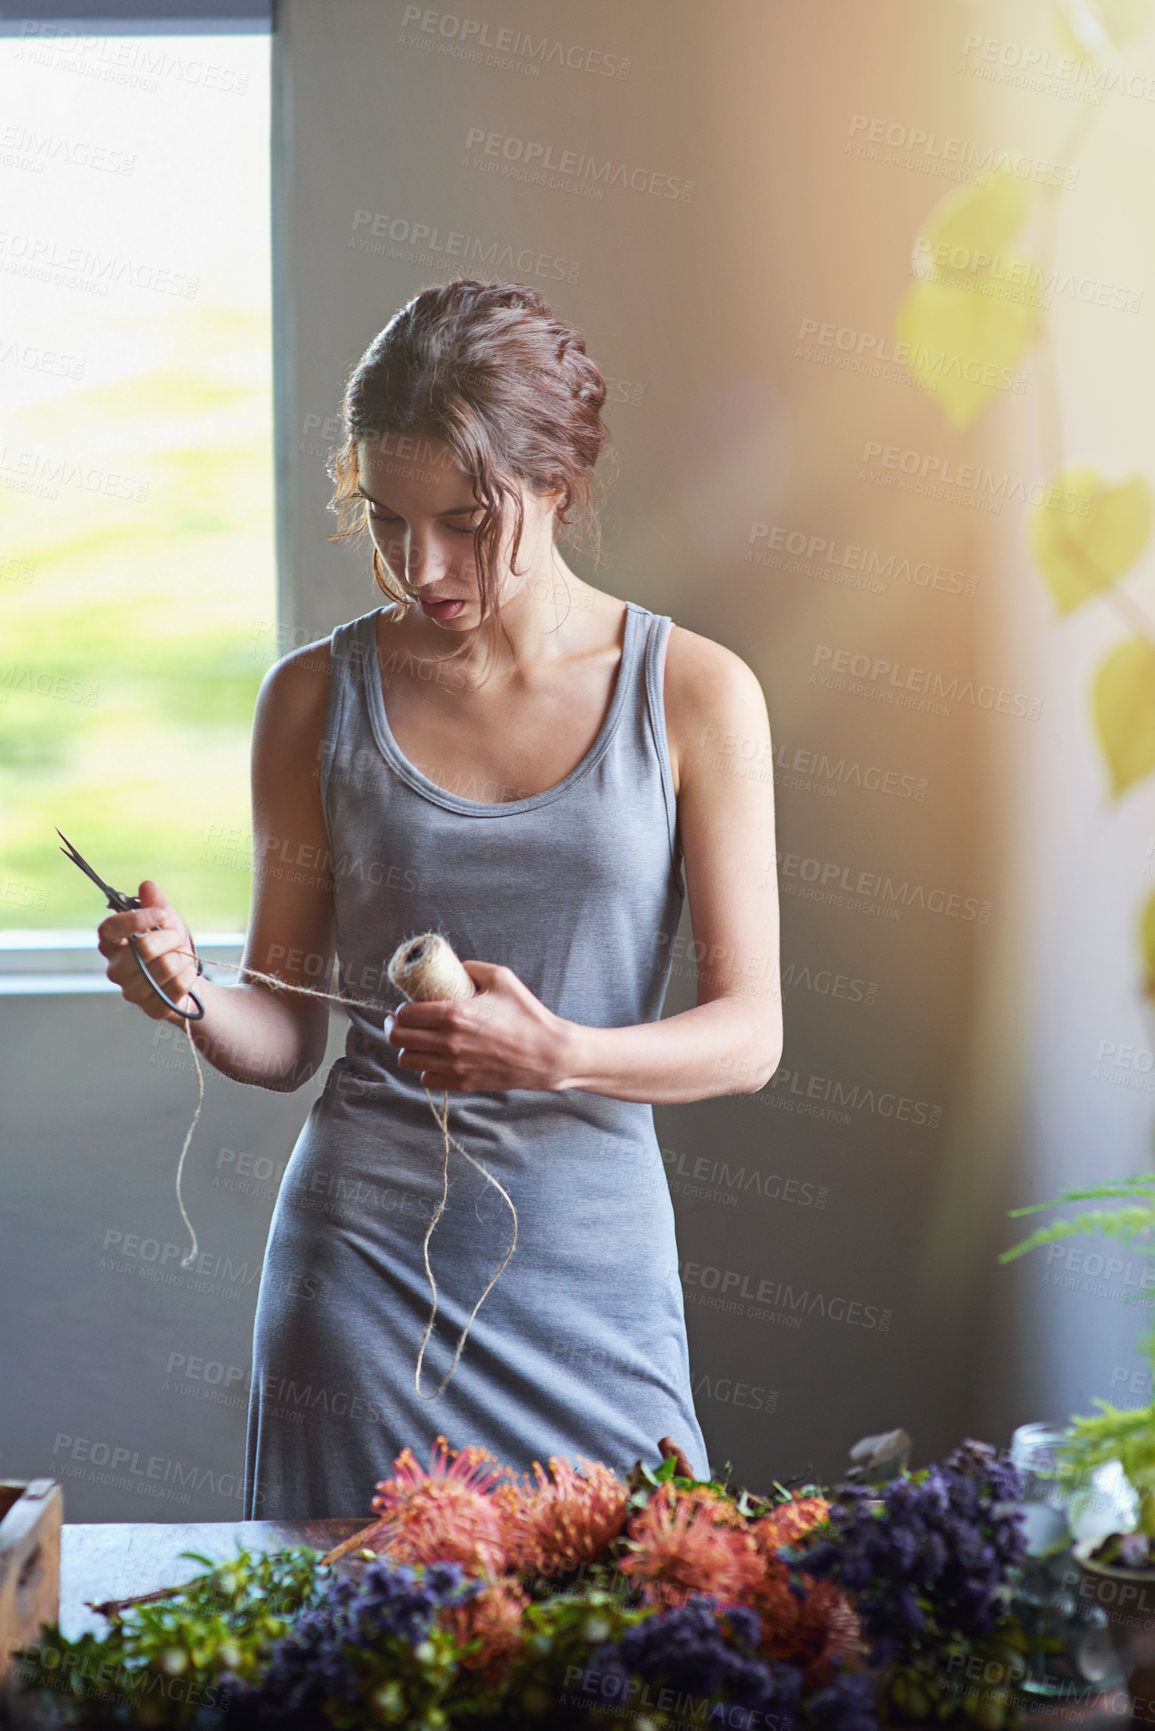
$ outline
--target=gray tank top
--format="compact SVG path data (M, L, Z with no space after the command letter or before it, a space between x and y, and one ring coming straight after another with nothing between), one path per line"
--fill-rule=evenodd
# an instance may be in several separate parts
M401 998L384 973L396 945L423 929L439 929L460 957L506 964L555 1014L588 1025L611 1027L657 1020L664 1004L684 890L662 691L664 653L672 619L627 601L622 655L609 711L593 746L561 782L530 797L500 802L455 792L436 785L402 754L389 726L375 627L382 607L337 628L332 635L333 670L322 776L322 799L333 853L340 994L395 1006ZM344 1065L347 1075L429 1110L416 1073L399 1069L378 1015L352 1009ZM471 1107L506 1116L528 1093L469 1095ZM652 1116L650 1106L600 1097L599 1111L624 1121Z

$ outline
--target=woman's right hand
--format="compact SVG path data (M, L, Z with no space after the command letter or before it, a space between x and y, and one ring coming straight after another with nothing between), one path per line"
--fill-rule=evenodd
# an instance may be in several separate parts
M149 973L171 1001L183 1005L197 978L197 961L189 954L195 947L186 923L152 880L143 880L137 893L143 905L140 909L112 913L97 927L98 949L109 961L106 976L121 989L125 999L141 1008L149 1018L179 1024L186 1019L167 1006L142 973L128 943L129 933L134 936L136 949ZM190 998L186 1007L194 1008Z

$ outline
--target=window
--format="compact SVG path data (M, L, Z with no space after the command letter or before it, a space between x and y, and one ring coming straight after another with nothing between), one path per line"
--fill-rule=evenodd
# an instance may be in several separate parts
M271 35L251 18L192 30L189 19L139 22L76 24L79 5L58 22L34 15L7 22L0 40L0 178L4 184L0 237L0 403L0 932L93 930L106 911L98 891L58 850L57 825L108 882L133 894L144 877L154 878L196 931L242 931L248 913L250 829L248 751L254 700L264 670L276 659L270 286L269 105Z

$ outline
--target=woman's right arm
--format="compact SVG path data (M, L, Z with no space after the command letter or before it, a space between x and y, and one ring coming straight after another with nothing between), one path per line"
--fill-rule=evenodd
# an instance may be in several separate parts
M243 965L314 990L329 991L335 936L333 864L320 796L321 754L329 707L330 645L324 640L291 653L268 670L259 691L254 716L251 759L253 886ZM177 1004L193 988L204 1006L204 1018L187 1024L197 1049L218 1071L240 1082L288 1093L310 1079L324 1059L329 1023L327 1002L253 981L224 984L195 977L195 962L178 952L187 942L185 922L151 880L140 886L144 909L109 916L98 928L102 953L114 957L107 974L153 1019L182 1022L148 987L122 941L132 931L147 967Z

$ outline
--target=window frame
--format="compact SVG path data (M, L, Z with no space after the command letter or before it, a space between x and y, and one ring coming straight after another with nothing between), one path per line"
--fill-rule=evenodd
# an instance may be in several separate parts
M0 17L0 37L25 36L28 23L55 25L61 32L81 35L266 34L271 35L270 94L274 117L269 146L277 135L275 118L281 100L276 0L73 0L67 5L45 0L23 0L19 16ZM92 928L52 928L0 931L0 998L33 995L120 992L106 974L106 961L97 948L92 934L102 915L95 916ZM280 556L283 516L281 396L276 376L278 351L277 332L283 290L275 290L282 277L278 268L280 188L277 157L274 151L270 165L270 237L274 291L272 298L274 377L273 406L274 434L273 444L276 600L277 628L283 625L284 585ZM240 963L247 935L243 932L194 934L197 950L207 965L215 961ZM229 969L221 983L234 982L238 976Z

